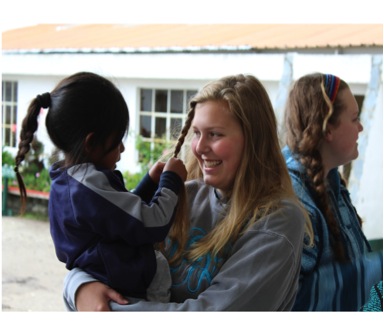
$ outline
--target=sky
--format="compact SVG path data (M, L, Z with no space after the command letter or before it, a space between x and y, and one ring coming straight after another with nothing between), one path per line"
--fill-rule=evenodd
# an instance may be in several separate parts
M378 8L376 0L364 0L364 2L353 0L324 0L316 2L310 2L302 0L265 0L261 1L247 0L194 0L190 1L172 0L103 0L67 0L63 1L51 0L14 0L10 1L2 1L0 7L0 23L2 31L42 23L73 23L77 24L96 23L201 23L384 23L384 12Z

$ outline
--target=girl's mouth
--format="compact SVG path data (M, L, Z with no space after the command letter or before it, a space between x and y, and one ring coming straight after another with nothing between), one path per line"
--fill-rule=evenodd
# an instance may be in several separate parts
M204 166L207 168L212 168L217 166L221 164L223 162L220 160L204 160L203 163L204 161Z

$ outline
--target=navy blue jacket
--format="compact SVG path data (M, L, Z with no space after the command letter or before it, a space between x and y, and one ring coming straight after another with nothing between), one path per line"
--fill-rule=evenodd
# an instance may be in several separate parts
M163 173L158 187L147 174L134 192L130 192L126 190L122 176L119 171L101 170L91 164L82 164L63 170L54 165L50 168L50 176L52 180L49 203L50 228L57 256L60 261L64 262L69 270L79 267L91 274L97 279L126 295L145 298L146 289L151 282L156 270L156 262L153 244L164 240L170 229L178 199L177 195L183 182L177 174L168 171Z

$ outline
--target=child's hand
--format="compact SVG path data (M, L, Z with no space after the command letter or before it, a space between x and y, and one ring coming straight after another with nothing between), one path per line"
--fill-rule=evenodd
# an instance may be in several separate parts
M162 174L165 164L166 163L158 161L150 168L149 173L149 175L153 181L157 184L159 183L160 179L160 175Z
M166 171L172 171L179 175L182 180L185 181L187 176L187 171L183 161L177 158L171 157L166 163L163 170Z

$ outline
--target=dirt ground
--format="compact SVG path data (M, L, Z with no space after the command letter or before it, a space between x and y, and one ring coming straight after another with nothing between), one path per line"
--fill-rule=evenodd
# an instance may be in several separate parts
M66 312L62 297L63 281L67 271L63 263L59 262L56 257L52 241L49 230L49 223L46 222L24 219L17 217L2 217L2 312Z

